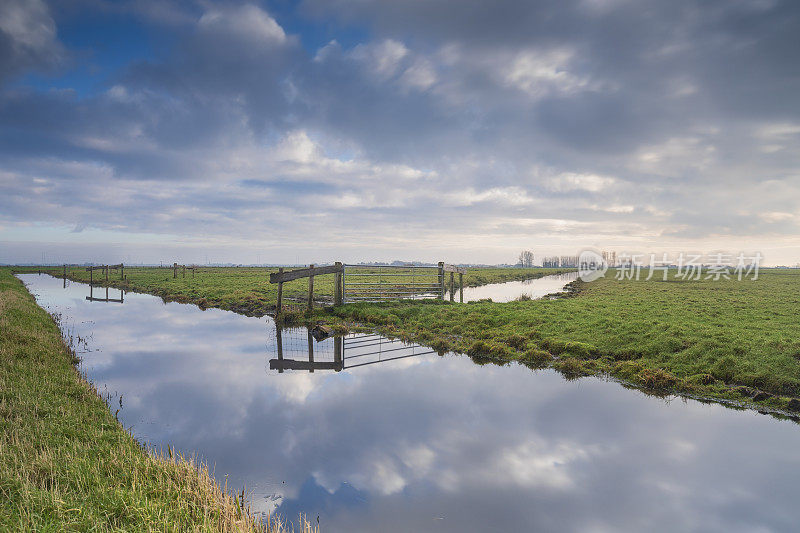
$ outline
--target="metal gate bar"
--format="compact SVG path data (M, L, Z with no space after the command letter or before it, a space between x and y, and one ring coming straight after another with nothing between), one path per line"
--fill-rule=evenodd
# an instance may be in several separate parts
M442 272L443 262L437 266L403 265L358 265L348 264L344 265L347 279L343 293L345 302L360 302L396 300L400 299L433 298L441 294L443 278Z

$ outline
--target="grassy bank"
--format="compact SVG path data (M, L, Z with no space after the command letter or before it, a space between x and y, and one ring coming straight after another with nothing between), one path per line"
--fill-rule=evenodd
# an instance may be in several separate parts
M120 425L93 388L77 373L75 356L63 340L56 324L7 268L0 271L0 531L96 531L119 530L154 531L257 531L255 521L242 511L236 499L219 488L206 469L177 456L155 457L149 454Z
M346 322L376 325L389 334L415 340L443 351L455 351L498 360L517 360L536 367L552 366L570 377L607 374L655 391L673 391L765 406L788 411L800 411L800 294L800 270L764 271L757 281L615 281L612 273L604 279L579 285L579 292L572 298L499 303L450 304L446 303L352 304L334 311L335 317Z
M184 278L181 271L176 279L171 268L143 267L125 268L126 280L119 280L119 273L110 272L108 284L98 271L94 273L94 280L99 284L156 295L166 300L197 304L202 307L214 307L238 312L250 316L262 316L274 310L277 299L277 285L269 283L269 273L277 272L277 268L237 267L199 267L194 276L188 270ZM464 286L474 286L516 280L530 279L546 275L569 271L564 269L483 268L469 270L464 277ZM284 283L284 298L289 303L292 299L303 302L307 297L308 279L301 279ZM332 301L334 288L334 275L315 277L314 286L315 297L323 300ZM89 273L83 268L69 268L67 277L73 281L89 282ZM349 270L347 276L347 283L374 281L375 277L360 277L356 271ZM418 274L416 281L436 282L435 269ZM60 278L63 274L61 268L46 268L42 270ZM19 268L19 272L39 270ZM370 272L366 268L359 271Z

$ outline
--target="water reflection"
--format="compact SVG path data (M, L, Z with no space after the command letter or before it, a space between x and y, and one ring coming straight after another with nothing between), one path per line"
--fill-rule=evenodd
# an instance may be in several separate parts
M485 285L478 287L465 287L464 292L464 302L470 302L485 299L490 299L495 302L508 302L522 298L537 299L556 293L564 291L567 284L577 279L577 272L569 273L545 276L541 278Z
M120 303L120 304L124 303L124 292L122 289L118 289L119 293L119 298L114 299L109 297L109 287L104 288L105 293L105 297L94 297L94 286L88 284L89 291L89 295L85 299L91 302ZM66 280L64 278L62 288L66 288ZM103 288L97 288L102 293Z
M269 335L274 331L274 343L268 343L268 351L273 350L276 357L269 360L269 368L281 373L285 370L296 370L312 372L316 370L333 370L337 372L347 369L399 360L434 353L430 348L411 343L406 343L396 339L391 339L375 334L352 334L344 336L326 336L322 338L309 328L273 328Z
M98 306L84 300L86 285L74 284L63 290L59 279L22 276L42 304L64 314L65 327L90 338L91 351L82 354L82 369L113 402L123 395L122 422L141 440L155 446L171 444L183 452L197 453L215 467L217 477L235 487L246 485L258 507L292 517L302 511L319 520L324 531L754 531L793 531L800 520L798 476L800 472L800 430L793 423L692 401L666 402L595 378L568 382L552 371L533 372L519 365L477 367L466 356L425 354L354 368L344 364L342 371L277 371L268 362L277 358L276 332L271 321L173 303L145 295L128 293L124 306ZM284 359L308 361L308 331L300 329L284 340ZM314 361L335 360L334 338L314 343ZM365 360L389 359L386 351ZM361 349L374 350L368 339L363 338Z

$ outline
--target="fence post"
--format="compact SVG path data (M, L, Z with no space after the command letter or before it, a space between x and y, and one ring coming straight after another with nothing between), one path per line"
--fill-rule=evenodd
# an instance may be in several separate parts
M454 303L454 273L450 271L449 281L450 301Z
M314 278L313 272L314 264L310 264L309 268L311 271L308 282L308 311L310 314L313 310L313 300Z
M182 278L186 279L185 278L186 266L184 265L182 265Z
M63 276L66 280L67 274L67 266L65 263L63 266Z
M120 272L121 276L120 279L123 280L125 279L124 272L124 264L120 264Z
M342 349L343 345L341 336L337 335L338 336L334 336L334 361L337 365L334 371L341 371L343 367L343 351Z
M444 298L445 287L444 276L444 262L438 262L438 272L439 294L439 299L443 300Z
M93 284L93 271L92 267L89 267L90 277L90 288Z
M334 306L341 306L343 302L342 289L342 272L336 272L334 280ZM342 262L334 262L337 267L342 267Z
M109 265L105 265L105 281L108 282L109 280Z
M177 277L177 264L175 261L173 264L173 279L176 279Z
M310 364L309 367L309 372L312 373L314 372L314 365L313 367L314 359L313 336L310 328L307 329L308 335L308 359Z
M277 301L276 314L276 318L281 314L282 310L282 302L283 282L281 277L278 283ZM279 275L283 275L282 274L284 270L282 266L278 270Z
M463 273L459 273L460 296L460 303L463 303L463 291L464 287L463 282Z
M278 369L278 373L283 373L283 353L282 332L282 328L276 324L276 331L277 353L278 360L280 363ZM279 290L281 286L279 283Z

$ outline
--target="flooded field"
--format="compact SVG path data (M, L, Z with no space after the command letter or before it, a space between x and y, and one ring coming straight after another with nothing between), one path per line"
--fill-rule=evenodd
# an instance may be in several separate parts
M277 512L290 519L303 512L325 531L463 531L467 530L604 531L792 531L800 520L798 476L800 472L800 429L797 424L714 404L651 397L596 378L567 381L554 371L533 371L521 365L477 365L469 357L453 354L440 356L421 346L408 346L370 334L318 340L306 329L276 330L272 321L176 303L165 304L157 297L95 288L90 298L89 286L36 275L19 275L43 307L62 316L63 329L81 339L81 368L138 439L152 447L170 446L208 461L220 482L249 490L256 509Z

